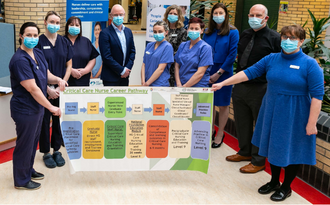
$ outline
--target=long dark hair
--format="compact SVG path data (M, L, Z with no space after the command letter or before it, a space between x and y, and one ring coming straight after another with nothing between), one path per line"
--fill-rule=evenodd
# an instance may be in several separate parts
M38 31L38 35L40 32L40 30L38 26L33 22L28 22L24 23L20 28L20 30L19 35L20 33L22 37L24 33L26 28L29 27L36 27ZM22 41L20 37L19 40L20 46L22 43Z
M217 24L213 19L213 14L214 10L218 8L222 8L225 12L225 19L223 23L221 24L220 31L218 34L219 35L228 35L230 30L233 30L237 28L229 24L229 16L227 8L223 3L218 3L214 5L211 11L211 14L209 19L208 28L205 34L209 35L213 33L216 28Z
M80 38L82 35L82 26L80 18L73 16L69 18L65 26L65 36L68 36L69 34L68 29L69 31L69 25L74 21L77 19L79 23L80 27L80 33L78 35Z

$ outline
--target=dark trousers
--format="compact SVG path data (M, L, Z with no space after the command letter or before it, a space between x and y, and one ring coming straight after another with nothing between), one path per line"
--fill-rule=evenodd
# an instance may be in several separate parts
M39 138L40 135L41 125L43 117L43 112L37 114L29 115L25 115L20 113L12 112L11 115L16 125L16 132L17 136L16 145L13 154L13 166L14 186L24 186L31 180L31 176L35 171L33 168L34 160Z
M129 81L128 78L122 78L120 81L116 82L103 81L103 85L106 86L127 86L129 85Z
M49 110L45 108L45 113L43 118L41 131L39 144L39 148L41 153L46 153L50 152L50 147L51 147L55 150L53 151L57 151L60 149L62 142L62 136L61 132L59 116L53 116ZM55 99L51 99L49 100L51 104L57 107L59 107L59 98ZM52 117L52 132L51 141L50 139L50 117Z
M253 84L238 84L234 86L233 91L232 97L233 103L235 124L236 128L239 145L240 150L239 150L238 154L242 156L252 156L252 164L256 166L263 166L265 163L265 157L259 156L258 154L259 148L253 145L251 142L253 134L253 128L258 116L259 111L262 101L264 95L267 89L267 84L259 83Z

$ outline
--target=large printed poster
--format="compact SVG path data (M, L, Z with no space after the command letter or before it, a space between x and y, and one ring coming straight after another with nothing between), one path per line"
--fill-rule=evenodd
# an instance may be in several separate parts
M168 88L146 87L70 87L60 94L60 107L62 108L61 125L64 142L70 161L71 172L80 171L125 171L148 170L194 170L207 173L209 164L210 150L210 140L213 110L213 92L208 88Z
M190 10L190 0L179 0L181 1L175 0L165 0L167 1L161 0L148 0L147 15L147 21L146 26L147 24L146 35L146 41L152 42L156 40L154 39L153 34L153 26L156 22L164 19L164 15L167 7L171 5L175 4L181 7L181 9L185 18L185 23L187 23L189 18Z

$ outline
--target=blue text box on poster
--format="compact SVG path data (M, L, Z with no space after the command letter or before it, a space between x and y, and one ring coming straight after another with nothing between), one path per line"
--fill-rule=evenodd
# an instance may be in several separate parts
M86 1L80 0L67 0L67 4L66 19L67 21L71 16L75 16L81 19L81 21L108 21L108 16L109 0L90 0Z

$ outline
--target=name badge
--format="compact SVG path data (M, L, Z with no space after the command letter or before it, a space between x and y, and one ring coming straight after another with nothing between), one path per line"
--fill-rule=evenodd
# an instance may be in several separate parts
M301 66L291 65L290 64L290 68L297 69L301 68L299 67Z
M146 51L146 54L150 54L150 52L148 51Z
M39 66L36 66L36 69L39 69Z
M177 37L177 34L173 34L170 36L174 37Z
M43 49L50 49L50 46L43 46Z

